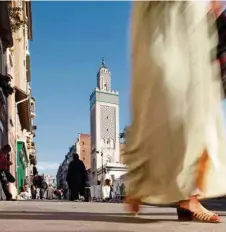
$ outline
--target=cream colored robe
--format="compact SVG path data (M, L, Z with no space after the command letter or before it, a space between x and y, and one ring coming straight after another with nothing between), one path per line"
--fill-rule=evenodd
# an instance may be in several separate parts
M202 192L206 198L220 196L226 194L226 142L223 128L222 113L220 104L222 92L218 66L214 67L213 60L217 43L217 36L213 19L206 16L208 9L206 3L197 1L183 2L150 1L152 2L134 2L132 18L132 88L131 92L132 110L132 120L127 142L127 152L125 156L125 160L128 167L127 184L128 194L133 197L139 197L143 202L163 204L186 199L198 189L195 183L197 175L197 163L206 148L210 159L210 166L205 173L204 186Z

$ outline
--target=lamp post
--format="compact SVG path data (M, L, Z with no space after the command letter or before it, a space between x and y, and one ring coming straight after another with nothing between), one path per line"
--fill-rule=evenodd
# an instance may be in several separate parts
M96 151L96 153L101 155L102 166L101 169L101 182L103 185L103 152L101 151Z
M16 182L17 192L18 190L18 164L17 149L17 121L18 109L18 105L24 102L29 100L30 98L30 94L29 96L15 103L15 149L16 163L15 161L16 171L15 169L16 173Z

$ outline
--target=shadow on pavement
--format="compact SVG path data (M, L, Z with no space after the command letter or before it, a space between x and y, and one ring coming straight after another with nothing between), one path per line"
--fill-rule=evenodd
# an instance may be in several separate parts
M205 207L209 210L216 211L220 211L218 212L224 211L225 213L226 209L226 200L224 199L213 199L215 200L202 201L202 203L204 206ZM226 214L225 215L226 217Z
M135 224L153 223L163 221L177 221L175 216L175 220L173 219L160 219L144 218L135 217L130 214L117 213L117 214L100 213L78 212L46 212L24 211L1 211L0 214L0 220L4 219L5 220L62 220L85 221L90 221L109 222ZM152 213L144 215L154 215L156 216L161 215L177 215L174 213ZM141 216L145 214L140 214Z

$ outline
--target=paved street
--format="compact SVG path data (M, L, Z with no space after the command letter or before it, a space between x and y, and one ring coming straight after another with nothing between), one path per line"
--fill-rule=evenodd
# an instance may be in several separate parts
M214 208L222 215L223 223L219 224L208 224L193 222L178 222L176 219L175 209L171 208L144 206L141 215L135 218L125 212L123 204L103 203L82 203L60 202L50 202L46 201L32 202L0 202L1 209L0 214L0 218L1 232L50 232L70 232L74 231L97 232L105 231L106 232L113 232L117 231L124 232L140 231L144 232L147 231L152 232L165 231L169 232L178 231L182 232L199 231L221 232L226 230L226 201L216 200L210 204L209 207Z

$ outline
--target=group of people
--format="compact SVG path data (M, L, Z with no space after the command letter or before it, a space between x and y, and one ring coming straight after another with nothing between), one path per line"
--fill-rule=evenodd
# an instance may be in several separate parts
M34 199L38 200L42 199L53 200L55 197L56 195L56 198L59 198L58 193L54 187L51 184L46 187L45 189L40 186L31 185L31 187L25 184L21 188L19 196L20 196L20 200L29 200Z

